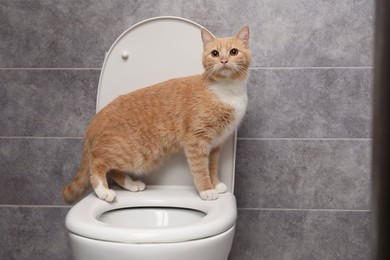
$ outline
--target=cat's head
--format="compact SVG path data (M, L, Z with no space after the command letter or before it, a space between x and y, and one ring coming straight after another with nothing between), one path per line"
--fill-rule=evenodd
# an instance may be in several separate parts
M249 39L250 35L248 26L246 26L241 29L237 35L229 38L216 38L204 29L201 30L201 34L204 48L202 59L203 65L205 69L205 76L210 80L233 79L242 79L247 77L251 58L251 55L249 47Z

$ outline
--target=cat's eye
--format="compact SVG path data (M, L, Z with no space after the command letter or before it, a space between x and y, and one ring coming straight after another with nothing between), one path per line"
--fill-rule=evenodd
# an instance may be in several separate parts
M218 57L219 56L219 52L217 50L213 50L211 53L212 57Z
M234 48L230 50L230 55L232 56L236 56L238 53L239 52L238 49Z

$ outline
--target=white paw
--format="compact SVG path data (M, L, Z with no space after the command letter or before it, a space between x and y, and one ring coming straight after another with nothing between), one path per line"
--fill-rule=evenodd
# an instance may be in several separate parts
M115 200L116 196L116 194L114 190L105 188L100 186L96 189L95 190L96 195L101 199L106 201L109 202L113 202Z
M215 188L218 192L219 193L225 193L227 190L227 186L223 183L222 182L218 183L215 187Z
M134 181L130 178L126 178L125 183L125 185L124 185L126 189L132 191L132 192L136 192L145 190L146 186L142 181L136 180L138 181Z
M210 189L208 190L202 191L199 193L201 198L204 200L214 200L218 199L219 195L218 196L218 191L214 189Z

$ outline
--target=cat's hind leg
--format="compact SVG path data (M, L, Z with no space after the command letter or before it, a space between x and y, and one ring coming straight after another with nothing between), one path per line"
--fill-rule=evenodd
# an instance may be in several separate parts
M117 170L110 170L109 175L118 185L127 190L134 192L143 191L146 187L145 183L139 180L134 180L125 172Z
M111 189L109 189L107 181L106 174L108 170L108 166L106 164L95 159L92 164L91 167L90 176L90 180L95 193L98 197L99 198L108 202L112 202L115 200L116 196L115 191Z

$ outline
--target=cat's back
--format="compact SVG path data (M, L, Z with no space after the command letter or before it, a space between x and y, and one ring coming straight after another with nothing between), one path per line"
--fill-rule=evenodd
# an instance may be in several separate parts
M199 75L194 76L179 78L172 79L146 87L137 90L120 96L113 101L109 105L110 108L114 108L115 106L119 106L124 108L131 105L132 108L147 109L147 107L142 106L150 106L160 104L170 105L172 101L180 102L187 95L191 94L202 86L201 81L202 77L203 76Z
M111 102L94 116L88 128L87 132L101 132L105 129L109 129L112 131L119 126L123 127L125 126L129 127L146 128L150 125L167 124L173 125L183 121L189 103L193 103L192 99L196 98L203 87L201 74L196 76L185 77L172 79L153 85L119 96Z

